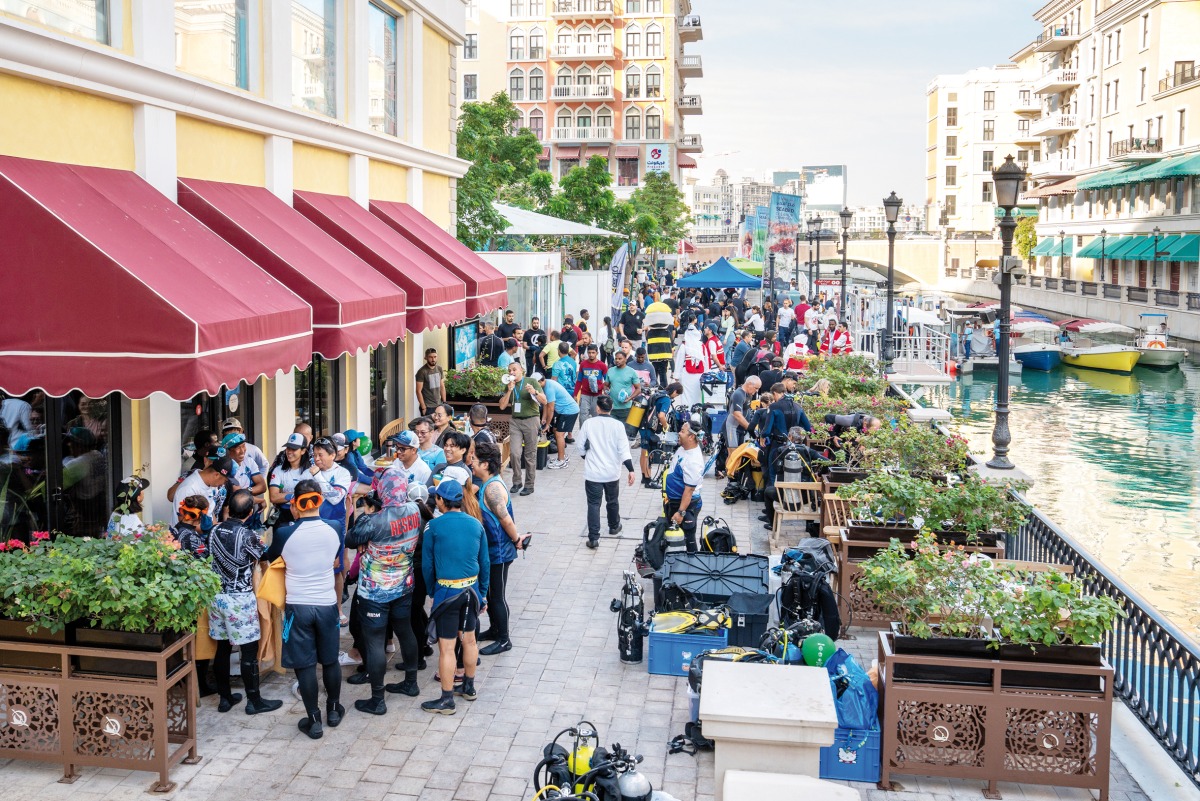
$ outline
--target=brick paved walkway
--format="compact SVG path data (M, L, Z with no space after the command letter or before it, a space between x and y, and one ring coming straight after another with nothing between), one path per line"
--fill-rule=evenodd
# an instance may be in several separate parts
M532 796L530 775L552 733L585 718L597 725L604 743L619 742L644 756L643 771L657 787L684 801L713 801L713 754L667 756L666 744L689 720L685 679L648 675L644 665L625 666L618 661L614 615L609 610L644 524L658 513L658 495L637 485L622 489L623 536L605 540L596 552L584 548L585 509L581 461L574 456L566 469L538 473L536 494L513 500L519 529L536 533L530 555L512 565L509 591L515 649L498 657L485 658L477 678L479 701L461 702L455 716L429 715L417 705L436 694L431 669L420 674L422 699L388 695L388 714L380 718L355 712L352 700L369 696L369 687L343 685L343 702L349 711L342 725L313 742L296 731L302 706L290 693L290 676L267 679L264 694L286 700L281 712L251 717L238 710L220 716L211 697L204 700L199 716L201 765L176 767L173 776L180 786L169 798L191 801L320 797L361 801L515 801ZM75 785L59 784L55 766L0 760L0 779L10 797L86 801L146 798L152 774L84 768ZM980 783L902 777L903 792L884 793L867 784L854 784L871 801L981 800ZM743 545L765 553L765 533L756 520L760 505L720 505L718 482L709 478L704 486L705 508L727 519ZM1007 799L1089 799L1087 791L1001 784ZM1147 799L1115 756L1112 768L1112 801ZM874 651L873 632L861 632L862 637L842 644L868 662Z

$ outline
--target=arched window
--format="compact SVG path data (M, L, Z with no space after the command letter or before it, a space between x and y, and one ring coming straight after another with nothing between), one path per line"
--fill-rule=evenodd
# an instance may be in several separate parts
M528 126L533 134L537 137L539 141L545 141L544 121L544 117L541 110L535 109L529 114Z
M593 30L590 26L584 25L577 29L575 39L578 44L585 45L589 45L593 39Z
M522 102L525 98L525 76L523 70L517 68L510 71L508 92L510 100L517 102Z
M592 82L592 72L590 68L586 66L580 66L576 73L576 85L582 87L589 87Z
M517 108L517 116L513 123L513 133L516 133L525 127L524 114Z
M659 109L652 107L646 111L645 120L645 135L646 139L651 140L661 139L663 135L662 128L662 117Z
M534 60L540 60L545 58L545 34L542 28L535 27L530 30L528 39L529 57Z
M530 71L528 78L528 88L529 92L528 96L530 101L541 102L545 100L544 81L544 74L541 68L535 68Z
M557 29L556 38L556 43L559 47L572 45L573 40L573 32L571 28L565 26L561 26Z
M574 81L572 70L569 67L563 66L558 69L556 76L556 80L555 85L560 87L573 85Z
M597 29L597 44L602 47L607 46L610 53L613 42L613 29L610 25L604 24Z
M662 98L662 69L656 65L652 65L646 69L645 78L645 96L648 98Z
M592 125L592 110L586 107L582 107L577 111L576 124L577 128L582 129L590 129Z
M523 60L525 57L525 35L523 30L518 28L511 31L509 37L509 60Z
M652 23L646 27L645 41L647 58L660 58L663 56L662 33L661 27L656 24Z
M642 35L641 30L638 26L632 25L626 29L625 38L625 49L624 56L628 59L641 57L641 40Z
M596 75L596 84L612 86L613 72L610 66L605 65L598 68Z
M567 130L573 128L573 119L570 109L559 109L557 116L556 128ZM562 136L567 139L573 134L567 133Z
M625 99L638 99L642 97L641 86L641 71L635 66L625 69L626 82L625 93Z
M609 107L604 106L597 111L595 117L595 125L597 129L607 129L602 133L607 136L611 136L611 132L613 121L612 111ZM596 135L600 135L599 131Z
M625 139L630 140L641 140L641 117L639 112L635 109L631 109L625 113Z

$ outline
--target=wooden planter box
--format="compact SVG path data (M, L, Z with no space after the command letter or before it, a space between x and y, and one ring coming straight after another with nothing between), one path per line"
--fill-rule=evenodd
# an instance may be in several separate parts
M163 632L139 633L80 626L75 629L74 644L124 652L137 651L153 653L162 652L183 636L177 632ZM80 672L94 674L134 678L154 678L157 674L156 663L126 656L112 657L82 652L75 657L76 667ZM167 674L171 675L184 665L184 658L181 652L176 651L166 661Z
M893 633L879 633L879 659L881 690L882 771L879 786L888 791L894 774L905 774L980 780L987 783L986 798L999 798L997 782L1002 781L1097 789L1101 801L1108 799L1113 670L1104 662L1097 666L1060 663L1007 662L1001 659L969 658L896 653ZM1072 675L1086 676L1095 681L1096 690L1029 690L1015 685L1010 674ZM933 669L977 670L987 672L988 680L979 686L905 680L904 673L921 674Z
M23 621L0 619L0 670L57 670L61 662L55 654L29 650L23 644L32 643L66 645L70 640L70 628L52 634L47 628L37 627L30 631L30 623Z
M17 648L52 658L57 664L53 670L0 669L0 691L6 712L6 725L0 728L0 759L18 759L62 764L64 784L77 780L76 765L157 772L159 778L150 788L150 792L170 792L176 785L170 779L170 769L181 761L189 765L198 762L195 713L197 693L194 656L195 636L187 633L161 651L131 651L66 644L21 643L0 639L0 650ZM87 660L99 660L144 662L152 676L145 678L117 678L81 672L76 665ZM179 659L181 666L169 672L168 664Z

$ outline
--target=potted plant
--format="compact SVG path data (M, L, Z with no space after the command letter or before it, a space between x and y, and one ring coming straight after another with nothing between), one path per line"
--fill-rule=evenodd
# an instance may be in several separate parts
M77 596L73 593L61 559L52 556L49 531L32 532L30 545L14 538L0 545L0 640L23 643L68 644L71 640L70 624L79 614ZM0 646L0 668L17 669L55 669L61 664L58 655Z
M885 543L896 537L902 542L913 542L918 532L911 520L923 517L929 490L928 482L900 473L874 472L853 483L838 488L837 495L854 502L850 510L849 531L850 539L875 541Z
M483 366L452 370L446 374L445 381L447 398L462 401L496 403L505 390L503 379L507 371L497 367Z
M199 617L220 591L220 581L207 562L179 549L178 544L164 524L155 524L137 535L107 539L60 540L55 547L63 550L79 602L80 624L76 627L75 640L78 645L159 652L185 632L195 631ZM153 675L154 666L151 662L85 655L78 657L78 669L87 672L142 676ZM169 672L183 662L180 654L174 663L168 663Z
M964 471L970 461L969 444L962 436L948 436L926 424L913 423L907 415L900 415L892 426L884 426L862 438L860 464L868 470L887 469L902 470L914 475L944 480L947 474L958 474Z

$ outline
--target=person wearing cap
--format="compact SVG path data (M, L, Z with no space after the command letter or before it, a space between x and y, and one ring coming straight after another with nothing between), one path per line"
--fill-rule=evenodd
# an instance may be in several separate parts
M246 445L246 457L259 467L259 472L266 476L269 472L269 462L261 449L247 438ZM221 427L221 434L222 438L232 432L246 434L239 419L235 417L229 417L224 420Z
M373 479L373 471L368 469L360 454L355 449L354 444L362 434L353 429L344 433L336 433L331 436L337 450L335 461L346 470L360 487L368 487ZM350 434L358 435L351 439Z
M546 400L542 410L542 430L553 429L558 457L547 464L548 469L560 469L567 466L569 455L566 448L567 438L573 430L579 415L580 407L563 384L552 377L540 381Z
M497 366L502 369L507 369L508 364L518 360L519 346L519 341L515 338L510 336L504 339L504 351L498 355Z
M131 475L122 481L116 494L113 512L109 519L106 531L107 538L122 538L141 535L146 530L141 515L144 505L144 493L150 482L141 476Z
M246 525L255 511L255 501L247 490L237 490L231 496L229 502L229 517L210 532L208 540L208 551L213 569L221 581L221 590L208 609L209 636L217 643L212 665L217 689L221 697L217 712L226 713L243 698L241 694L233 693L231 687L231 657L234 645L239 647L240 673L246 693L246 714L252 715L278 710L283 701L266 699L261 696L258 654L261 635L257 601L253 585L253 571L265 550L257 532Z
M207 514L212 525L221 519L230 487L234 468L232 460L222 447L217 446L209 450L205 467L192 473L175 487L175 498L179 499L197 495L204 496L209 502ZM173 519L178 519L177 510L173 510Z
M462 485L452 479L441 481L434 491L439 516L427 524L422 544L422 568L426 584L433 592L430 628L437 638L439 650L440 697L423 703L422 708L432 713L455 714L455 694L469 701L478 698L474 681L479 648L475 636L479 613L485 609L490 577L490 563L487 536L482 523L462 511L464 493ZM464 671L462 684L455 686L456 644L461 637Z
M421 415L427 415L433 407L446 400L443 368L437 364L438 354L436 348L427 348L424 355L426 361L418 370L415 376L417 398Z
M498 444L497 438L488 425L488 418L487 407L482 404L474 404L469 411L469 421L472 432L471 436L474 447L485 442Z
M395 470L403 474L408 485L420 484L424 485L429 481L431 474L430 466L418 455L419 443L417 435L412 431L405 430L393 435L388 441L395 451L395 457L389 470Z
M418 644L410 623L414 581L414 556L422 524L420 510L409 498L407 481L402 471L388 470L379 478L376 491L381 506L377 511L358 514L346 536L346 547L363 549L356 595L364 645L367 673L371 687L371 699L356 700L354 706L361 712L377 715L386 714L384 690L413 697L418 696L417 675ZM404 676L403 682L385 685L386 663L386 642L393 633L398 639Z
M321 510L326 504L326 486L313 479L304 479L297 483L290 500L294 522L277 528L265 558L270 562L282 557L285 567L286 602L284 612L282 666L294 670L306 714L297 727L310 738L319 740L323 736L322 718L318 700L316 665L321 665L323 682L327 697L325 722L332 727L339 725L346 711L340 702L342 674L339 664L339 595L335 586L334 569L343 548L343 534L333 525L336 521L322 518ZM332 453L326 451L326 461L332 464Z
M249 490L255 498L256 505L266 504L267 480L255 461L251 460L248 455L248 444L244 434L239 431L231 431L224 436L221 444L233 462L234 468L231 481L237 488Z
M627 482L631 487L634 482L634 467L625 424L612 416L613 398L603 395L597 401L597 416L589 419L581 428L576 447L584 462L585 491L588 508L587 514L588 532L587 548L594 549L598 547L600 534L600 503L602 498L606 499L609 534L615 537L622 528L619 511L619 482L621 466L627 471Z
M604 393L608 366L601 358L596 344L590 344L587 348L585 358L580 362L578 376L573 392L579 404L581 425L596 414L596 399Z
M502 469L500 451L495 443L477 446L471 461L474 478L479 484L478 495L485 530L487 535L490 564L490 575L487 598L489 628L478 636L480 641L493 641L481 650L481 655L492 656L512 649L509 627L509 608L506 598L506 590L509 567L522 547L522 539L516 527L509 492L499 475Z
M512 408L512 419L510 425L510 459L512 471L512 481L511 492L519 492L522 496L533 494L536 477L537 447L540 430L540 408L547 400L538 382L526 377L523 365L516 362L509 365L508 374L505 378L506 390L498 402L501 411Z
M311 465L307 442L303 434L294 431L287 439L283 448L272 463L268 472L269 477L268 484L269 500L279 512L275 522L276 526L284 525L292 521L290 505L286 497L292 493L296 484L305 477Z

